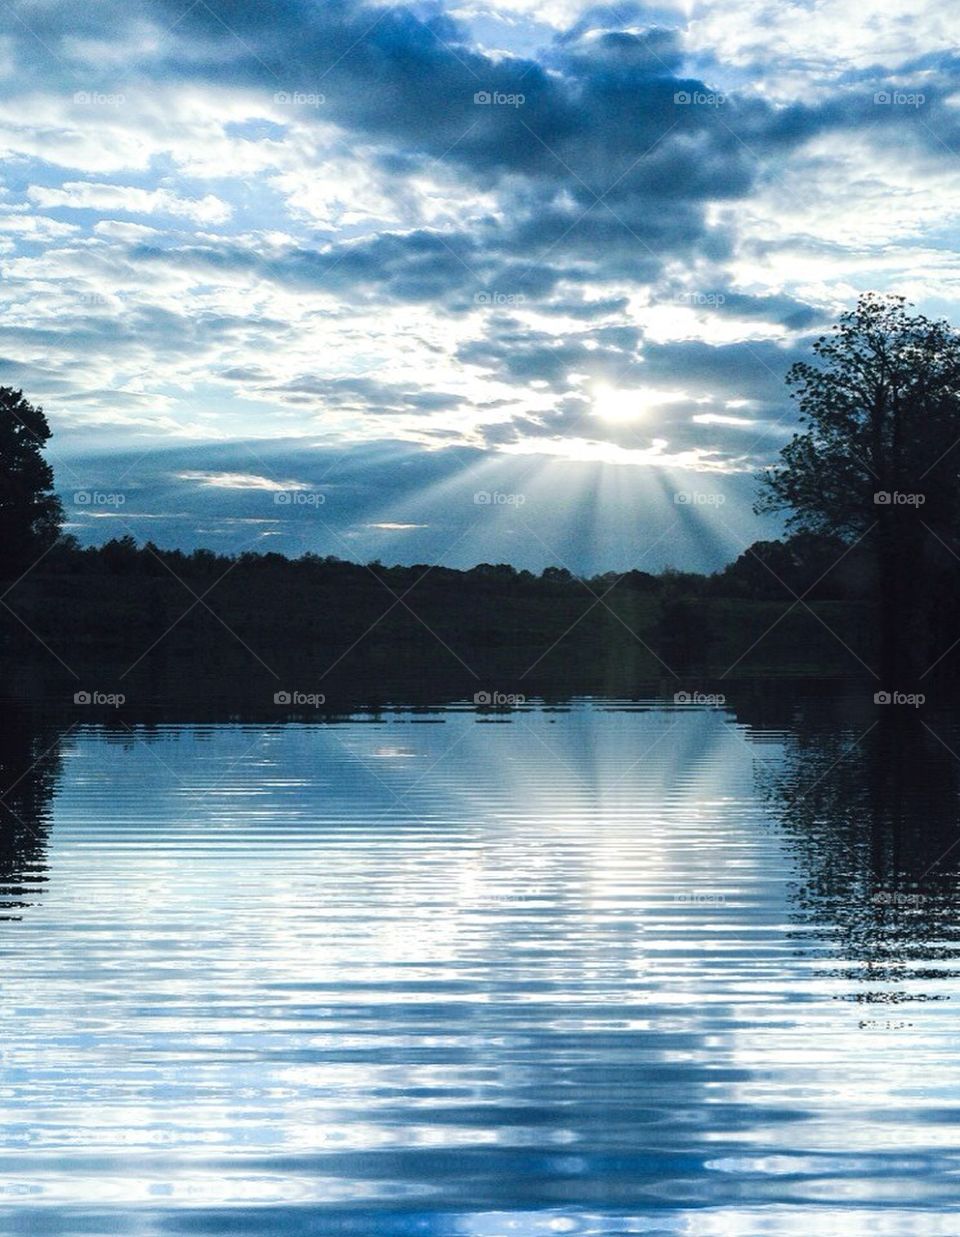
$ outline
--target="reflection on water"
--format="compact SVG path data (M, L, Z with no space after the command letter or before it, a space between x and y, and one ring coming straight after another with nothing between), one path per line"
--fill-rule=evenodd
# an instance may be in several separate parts
M61 764L61 730L50 722L13 707L5 707L0 728L0 920L18 918L23 908L35 900L46 877L46 842L50 824L50 805Z
M909 716L852 698L746 699L725 710L584 701L499 714L460 708L387 712L327 724L78 726L11 717L0 752L5 811L2 859L3 1052L0 1097L0 1231L12 1233L577 1234L630 1233L951 1233L960 1192L957 938L959 737L953 718L932 711Z
M809 932L816 931L820 956L837 959L837 970L863 981L850 995L856 1001L894 1004L915 1000L940 999L943 994L927 992L923 979L952 977L960 918L960 733L952 716L908 709L878 709L870 699L812 699L794 705L781 741L782 759L764 768L758 781L797 862L798 884L790 893L810 956L816 954ZM759 738L770 734L768 717Z

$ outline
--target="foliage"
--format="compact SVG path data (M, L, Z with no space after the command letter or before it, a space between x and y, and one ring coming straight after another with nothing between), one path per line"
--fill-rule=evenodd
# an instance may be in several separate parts
M52 433L42 410L26 401L21 391L0 386L0 530L0 578L14 577L29 569L57 540L62 522L62 507L53 490L53 471L42 452Z

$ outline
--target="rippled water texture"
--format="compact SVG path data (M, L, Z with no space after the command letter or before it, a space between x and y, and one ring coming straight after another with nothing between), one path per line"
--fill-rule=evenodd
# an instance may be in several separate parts
M3 1052L0 1232L45 1234L316 1233L505 1235L563 1233L957 1233L960 992L957 979L958 732L950 717L892 718L869 703L815 700L766 717L762 711L578 702L566 709L396 711L313 724L84 725L17 715L0 748L6 807L0 869Z

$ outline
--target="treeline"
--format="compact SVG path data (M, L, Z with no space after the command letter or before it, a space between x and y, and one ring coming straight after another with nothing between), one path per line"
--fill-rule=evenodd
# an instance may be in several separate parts
M72 537L61 538L7 594L0 618L0 648L18 660L46 657L105 685L114 674L130 685L132 672L190 685L203 677L221 687L272 673L291 683L325 685L334 677L356 682L425 681L450 672L500 685L538 680L586 689L622 690L625 684L683 675L829 675L862 673L872 637L863 560L834 539L804 535L758 544L712 576L668 569L656 574L637 569L575 577L563 566L549 566L537 574L505 564L482 563L465 570L430 564L361 564L309 553L293 560L275 552L221 555L204 548L188 553L122 538L84 549Z
M829 536L800 532L784 539L757 542L717 573L630 570L577 577L560 565L535 573L504 564L481 563L464 571L440 565L359 563L309 553L292 560L276 552L221 555L205 548L190 552L138 543L128 536L86 549L66 536L7 594L0 620L0 648L20 656L50 652L68 666L94 666L100 683L108 667L160 670L165 658L197 658L201 672L226 682L266 666L294 682L327 682L329 674L382 681L402 673L415 680L448 671L482 673L498 684L542 675L559 682L619 684L679 675L739 677L869 675L878 664L874 558L868 548ZM938 679L952 680L956 672L960 574L952 561L924 566L931 598L919 661L936 665Z
M613 591L657 595L772 600L801 596L810 601L858 600L869 596L873 573L870 557L849 550L839 538L803 533L782 540L757 541L725 568L710 575L667 568L656 574L636 569L577 576L562 566L548 566L538 574L503 563L483 563L461 570L429 563L388 566L377 560L363 564L307 552L294 560L276 552L220 554L206 548L188 552L161 548L150 541L141 546L129 535L95 547L82 547L73 536L63 536L35 571L39 576L176 578L206 585L228 575L260 579L272 577L304 585L364 585L376 581L397 594L429 582L431 589L446 584L455 588L454 598L474 591L533 596L607 594Z

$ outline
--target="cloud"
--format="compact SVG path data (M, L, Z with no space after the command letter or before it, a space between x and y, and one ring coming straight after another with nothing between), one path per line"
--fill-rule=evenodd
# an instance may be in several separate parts
M134 187L86 182L68 182L58 189L32 185L28 191L29 199L42 207L64 207L78 210L115 211L141 215L166 214L185 217L198 223L209 224L223 223L230 218L232 208L211 194L199 200L180 197L164 189L146 190Z
M425 524L407 523L403 523L387 521L381 521L367 525L367 527L386 531L406 531L414 529L425 528L429 526Z
M201 485L217 489L238 490L264 490L272 492L292 490L304 490L309 487L303 482L292 480L279 481L271 478L249 473L187 471L175 474L179 480L198 482Z
M375 476L380 496L395 474L379 461L384 441L404 445L403 474L441 485L424 460L463 449L479 467L502 458L549 459L549 472L589 459L638 472L672 462L741 477L773 456L794 423L782 376L819 330L864 287L915 289L939 312L953 312L960 181L951 152L960 140L960 73L943 12L921 3L909 21L869 0L870 21L848 25L837 0L797 13L765 0L701 0L692 16L679 4L590 5L558 0L414 8L332 0L219 5L16 0L0 52L0 103L0 151L12 172L0 202L0 372L46 402L61 447L73 452L80 435L159 460L170 444L202 443L203 454L157 488L157 501L260 502L269 473L256 460L283 442L346 452L357 493ZM392 524L414 548L444 533L440 512L370 511L361 503L341 534L357 545ZM310 478L291 450L275 476ZM250 444L246 460L217 455L223 442ZM214 525L233 537L226 520L268 518L220 510ZM627 415L603 415L604 399Z

